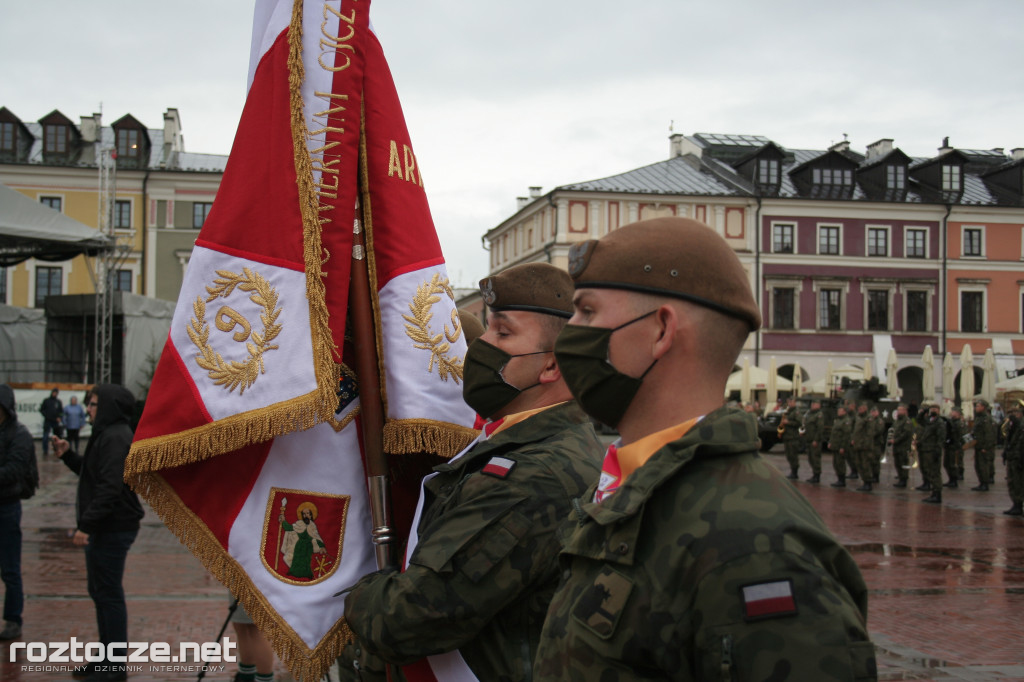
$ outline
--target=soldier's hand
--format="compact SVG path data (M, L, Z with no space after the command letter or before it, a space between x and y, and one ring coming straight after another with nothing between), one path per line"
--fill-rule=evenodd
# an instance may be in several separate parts
M69 448L69 443L65 440L55 435L51 436L51 443L54 453L57 457L61 457Z

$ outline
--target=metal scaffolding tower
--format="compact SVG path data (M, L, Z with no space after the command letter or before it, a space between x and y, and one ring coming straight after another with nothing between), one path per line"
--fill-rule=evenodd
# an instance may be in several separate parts
M116 149L96 141L96 157L99 175L98 198L98 230L109 238L112 248L97 255L94 260L94 271L90 272L96 293L94 338L93 383L110 383L111 377L113 339L114 303L118 271L131 252L134 231L118 224L116 196Z

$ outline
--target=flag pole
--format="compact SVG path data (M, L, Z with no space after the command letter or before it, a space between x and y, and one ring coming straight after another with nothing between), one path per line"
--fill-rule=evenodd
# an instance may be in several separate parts
M393 534L387 460L383 446L384 418L377 350L376 326L373 314L366 231L371 223L364 218L369 214L369 200L367 182L365 135L360 135L359 171L362 199L357 206L353 229L352 264L349 291L349 312L353 330L353 348L360 403L360 413L372 525L371 538L374 545L378 569L391 568L396 565L392 552Z

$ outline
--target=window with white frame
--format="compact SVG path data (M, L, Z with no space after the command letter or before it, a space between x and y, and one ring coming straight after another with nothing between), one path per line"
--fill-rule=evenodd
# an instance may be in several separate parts
M905 182L906 170L904 166L900 165L888 165L886 169L886 188L892 190L903 190L905 187Z
M116 200L114 203L114 217L113 222L116 229L131 229L131 201L127 200Z
M794 253L794 238L795 226L792 224L773 224L772 229L772 251L775 253Z
M905 256L908 258L927 258L927 230L920 228L908 228L905 233Z
M866 328L870 331L886 331L890 330L890 293L888 289L867 289L867 321Z
M962 257L983 257L984 231L982 227L964 227L962 231Z
M852 185L852 171L849 169L814 168L812 172L812 179L814 184L819 185L830 185L847 186Z
M818 291L818 328L824 330L840 330L842 327L842 290L837 288L822 287Z
M41 204L49 207L59 212L62 212L62 197L52 196L40 196L39 201Z
M757 164L758 172L758 183L761 185L776 185L779 181L779 165L777 160L773 159L760 159Z
M68 126L60 124L44 124L44 151L48 153L55 153L59 154L66 153L68 149Z
M772 304L772 329L796 329L796 311L797 299L795 287L778 286L772 288L771 300Z
M867 230L867 255L870 257L887 257L889 254L889 227L869 227Z
M985 329L985 291L974 289L962 290L960 292L960 331L967 333L983 333Z
M961 167L957 165L942 165L942 191L959 192L961 189Z
M822 255L840 255L840 226L836 225L819 225L818 230L818 253Z
M35 308L42 308L45 302L46 297L52 295L59 295L62 293L63 271L62 267L56 266L37 266L35 274Z
M905 307L905 330L909 332L925 332L930 330L929 320L930 316L929 291L913 289L904 292Z
M213 204L210 202L193 202L193 228L196 229L202 228L208 216Z

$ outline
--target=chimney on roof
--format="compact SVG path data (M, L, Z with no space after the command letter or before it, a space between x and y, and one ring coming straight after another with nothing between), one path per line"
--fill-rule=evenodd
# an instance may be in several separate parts
M532 200L540 197L542 193L542 186L530 186L529 189L529 196Z
M1011 150L1011 156L1014 161L1018 161L1024 159L1024 148L1020 147Z
M867 146L866 160L868 161L885 156L893 150L893 144L894 140L890 138L883 138Z
M674 133L669 136L670 142L670 159L682 156L691 155L701 158L704 148L681 133Z
M81 119L80 131L83 142L92 143L96 142L99 138L99 132L101 128L101 123L102 113L95 113L91 116L82 116Z
M164 134L165 156L167 152L184 152L183 137L181 131L180 117L177 108L168 108L163 116L164 120Z
M844 140L829 147L828 150L829 151L845 152L849 150L850 146L849 140Z
M940 155L948 152L953 150L949 143L949 136L943 138L942 146L938 150Z
M517 211L522 210L526 206L531 203L532 200L528 197L521 196L516 198L517 204Z

